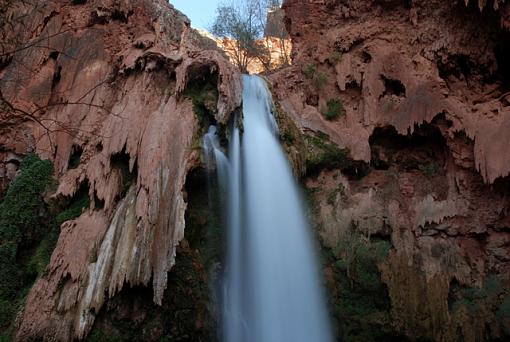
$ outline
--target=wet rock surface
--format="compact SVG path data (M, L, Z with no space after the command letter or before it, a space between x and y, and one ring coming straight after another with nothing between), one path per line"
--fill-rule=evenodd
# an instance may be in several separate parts
M314 223L323 247L323 264L338 336L346 340L504 341L510 334L510 159L508 130L510 123L510 3L501 1L332 1L285 0L286 22L293 44L293 65L270 75L282 142L297 175L302 176ZM32 150L54 162L59 185L52 200L72 203L85 193L90 201L79 217L64 223L47 271L36 281L16 322L16 340L67 340L88 338L155 341L164 338L213 341L214 309L209 286L215 286L214 263L222 247L218 232L214 230L215 247L203 246L211 224L218 230L219 223L204 207L204 180L188 183L190 172L200 166L198 137L210 123L226 124L232 111L240 106L240 77L213 43L189 28L189 20L162 0L110 1L59 1L38 2L37 12L23 7L30 15L22 33L25 42L45 42L0 58L0 90L13 106L34 116L10 115L8 108L0 107L0 195L16 175L20 158Z

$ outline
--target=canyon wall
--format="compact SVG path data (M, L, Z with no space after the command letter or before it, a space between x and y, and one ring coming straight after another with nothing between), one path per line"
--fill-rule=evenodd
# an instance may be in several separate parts
M510 4L502 1L419 1L383 0L375 1L327 0L323 1L285 0L283 7L286 12L286 24L293 43L293 66L277 72L270 77L279 114L297 124L293 129L284 128L282 139L293 163L300 165L311 208L311 215L324 246L324 267L330 290L332 307L339 334L346 340L378 340L390 338L454 341L504 340L510 336L510 200L510 134L510 41L509 22Z
M163 0L60 1L32 1L12 10L12 17L25 13L19 24L22 29L7 31L20 38L2 58L0 65L0 88L2 92L0 155L1 188L15 173L21 157L31 151L53 161L59 185L52 197L53 201L70 202L81 192L90 198L90 204L77 219L65 222L45 274L36 280L16 321L16 339L22 341L33 339L68 341L86 336L105 303L124 288L151 286L153 303L162 304L170 270L175 263L176 249L184 234L186 202L185 185L187 172L200 163L198 139L210 122L224 123L240 103L241 82L239 74L217 49L216 45L190 28L189 20Z
M455 341L507 340L510 335L510 134L510 4L504 1L346 0L285 0L285 22L292 41L292 65L269 75L282 141L297 174L301 177L313 222L321 242L323 266L337 335L345 341L414 340ZM27 2L14 10L25 15L7 37L18 43L0 55L0 195L15 177L23 156L32 151L53 161L58 185L46 200L52 203L73 203L85 195L89 202L78 218L64 222L48 267L36 281L13 325L16 340L83 340L93 327L91 339L102 335L129 340L160 340L165 328L171 338L210 341L216 338L207 317L212 302L203 296L213 284L209 277L219 253L215 248L200 255L196 247L208 239L207 224L222 225L207 209L206 178L200 171L200 137L210 123L224 124L240 104L241 78L214 43L190 28L189 20L163 0L58 0Z

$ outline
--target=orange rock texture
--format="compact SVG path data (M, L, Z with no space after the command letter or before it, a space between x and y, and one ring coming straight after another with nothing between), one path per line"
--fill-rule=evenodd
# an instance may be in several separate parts
M4 97L17 111L2 107L0 177L13 178L18 156L32 150L53 161L60 184L54 198L72 198L82 187L87 190L91 200L90 208L77 219L64 224L46 276L37 281L27 298L25 308L18 318L16 339L22 341L33 339L68 341L86 336L105 301L126 286L152 285L155 303L161 303L167 283L167 275L174 262L177 245L183 237L186 204L183 194L187 172L199 159L194 140L200 129L191 99L185 94L189 84L205 80L217 80L217 100L212 109L216 122L225 123L231 112L240 105L241 77L212 43L191 29L188 19L163 0L109 1L58 1L35 1L33 7L27 6L28 20L19 34L29 34L23 45L0 66L0 88ZM78 160L77 166L69 162L73 158Z
M389 256L378 266L391 301L390 325L398 334L412 339L423 338L438 341L500 339L508 338L510 251L510 179L510 33L508 29L509 2L501 1L334 1L285 0L286 24L293 43L293 66L269 76L279 108L295 121L302 134L314 136L348 150L350 161L339 167L337 163L319 172L308 173L305 178L308 188L313 190L317 212L313 215L325 245L337 250L355 232L367 240L385 240L392 246ZM329 120L325 117L336 109L336 115ZM360 318L366 322L373 318Z

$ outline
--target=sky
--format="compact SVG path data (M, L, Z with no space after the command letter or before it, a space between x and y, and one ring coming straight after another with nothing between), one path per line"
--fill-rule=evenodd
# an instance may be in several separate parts
M211 25L214 19L216 13L216 9L223 0L170 0L169 2L176 8L190 18L192 27L207 30Z

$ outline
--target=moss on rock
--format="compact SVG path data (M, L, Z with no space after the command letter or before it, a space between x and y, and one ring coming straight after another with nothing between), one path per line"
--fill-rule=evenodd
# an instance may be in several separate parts
M286 154L297 178L304 175L306 171L305 163L306 145L302 134L294 121L285 111L277 101L274 110L275 111L274 115L278 125L280 136L280 140Z
M402 338L392 327L390 319L390 300L387 287L381 280L381 274L378 265L387 258L391 245L388 241L377 239L371 239L354 230L350 234L346 235L334 249L323 248L328 287L330 295L330 304L338 336L342 341L370 341L401 340Z
M15 314L22 304L25 290L20 290L31 286L34 279L45 265L38 265L38 255L42 255L44 247L39 247L49 229L48 214L48 207L43 198L45 190L52 184L53 164L49 161L40 159L34 154L30 154L23 159L18 176L10 185L3 200L0 205L0 330L8 327Z
M10 340L11 324L18 310L23 306L24 300L35 280L40 277L44 276L54 248L57 242L61 223L79 217L83 208L89 205L87 193L81 198L75 198L68 204L64 206L58 206L45 200L47 194L56 183L52 177L53 173L53 165L51 161L40 159L36 154L29 154L23 159L18 176L10 185L0 205L0 337L1 342Z
M341 149L336 145L330 141L328 137L324 134L316 134L318 135L305 134L304 138L306 149L306 170L307 174L314 174L323 169L346 169L350 164L349 157L349 149Z
M216 77L211 79L197 79L189 82L184 93L184 96L191 100L193 104L193 109L199 124L199 134L200 136L204 134L209 126L215 122L214 116L218 110L216 108L219 96L217 85L217 81Z

